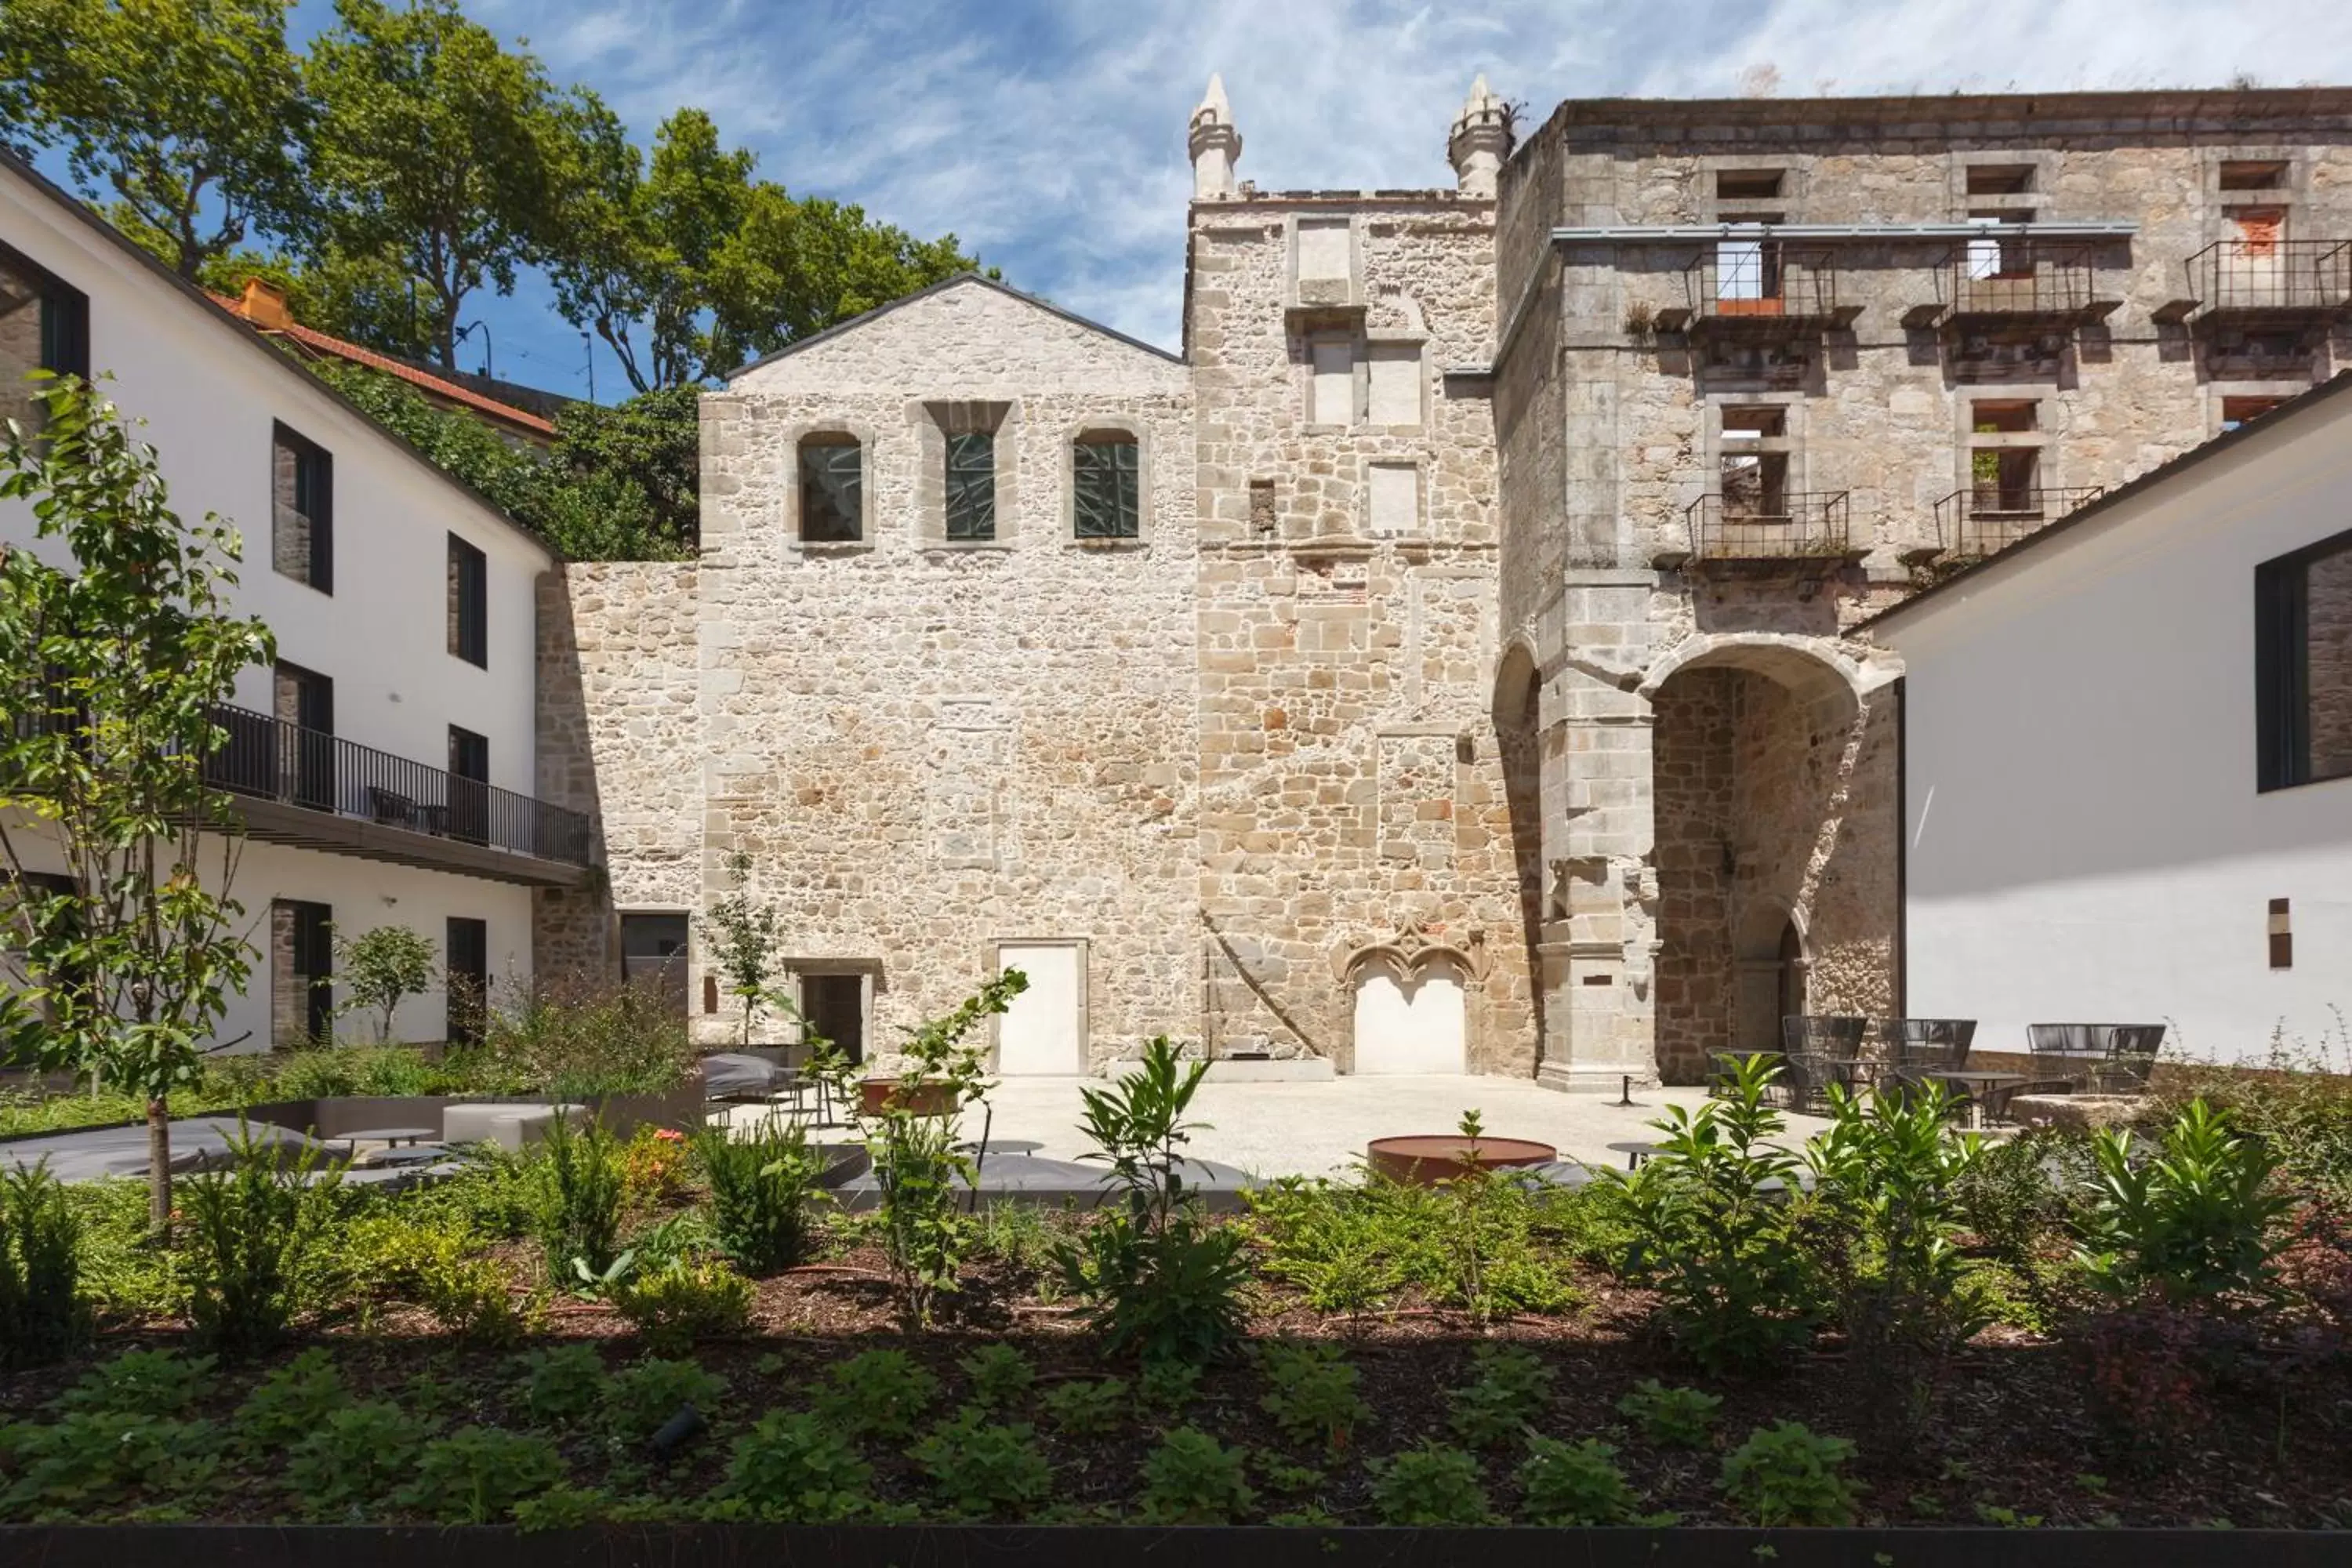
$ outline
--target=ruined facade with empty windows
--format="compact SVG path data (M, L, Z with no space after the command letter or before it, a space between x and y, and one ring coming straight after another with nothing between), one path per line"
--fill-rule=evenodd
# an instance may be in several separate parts
M692 564L577 565L547 591L541 794L598 814L608 875L597 891L541 894L539 966L617 964L731 889L735 857L790 921L787 963L803 1004L871 1055L1003 964L1033 983L993 1037L1004 1072L1097 1068L1162 1030L1218 1057L1310 1060L1349 1072L1493 1071L1612 1091L1623 1076L1696 1079L1713 1051L1774 1044L1784 1014L1900 1005L1895 660L1848 632L1869 613L2328 375L2352 353L2352 91L2314 90L1715 102L1569 101L1531 132L1480 82L1445 138L1455 184L1437 190L1265 193L1236 178L1243 137L1215 84L1188 128L1194 174L1181 354L1141 344L978 278L947 283L749 366L704 400L702 552ZM730 1003L692 952L687 1002L713 1039L731 1035Z

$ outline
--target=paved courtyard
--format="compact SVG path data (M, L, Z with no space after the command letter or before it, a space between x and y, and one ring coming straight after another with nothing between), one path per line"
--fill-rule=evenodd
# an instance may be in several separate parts
M1452 1131L1464 1110L1478 1109L1489 1135L1539 1140L1588 1164L1623 1166L1624 1156L1607 1148L1612 1142L1651 1140L1646 1125L1670 1104L1697 1105L1705 1092L1696 1088L1636 1089L1632 1108L1618 1105L1614 1095L1567 1095L1517 1079L1446 1076L1342 1078L1320 1082L1203 1082L1193 1103L1193 1117L1210 1126L1195 1135L1189 1152L1262 1176L1349 1174L1374 1137ZM1089 1148L1079 1131L1082 1088L1104 1086L1105 1079L1073 1078L1008 1078L993 1092L992 1149L1025 1149L1049 1158L1074 1159ZM1791 1116L1788 1141L1792 1146L1825 1123L1814 1116ZM967 1134L978 1136L978 1124L967 1118Z

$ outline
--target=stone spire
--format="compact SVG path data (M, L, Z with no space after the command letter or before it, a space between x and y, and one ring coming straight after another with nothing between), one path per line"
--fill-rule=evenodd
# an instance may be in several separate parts
M1461 112L1450 130L1447 156L1457 174L1458 191L1465 196L1485 199L1495 197L1499 169L1515 142L1507 106L1492 93L1482 72L1475 79Z
M1243 146L1220 76L1213 73L1203 100L1190 120L1188 148L1194 173L1194 199L1230 198L1234 193L1234 167L1241 154Z

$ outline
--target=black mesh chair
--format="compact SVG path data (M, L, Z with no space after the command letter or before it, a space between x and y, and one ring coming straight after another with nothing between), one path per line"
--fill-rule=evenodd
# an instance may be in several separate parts
M1783 1068L1782 1085L1790 1109L1802 1110L1825 1102L1827 1089L1833 1083L1851 1090L1864 1075L1868 1065L1863 1058L1863 1044L1869 1032L1869 1019L1859 1016L1805 1015L1782 1017Z
M2145 1090L2167 1028L2163 1025L2039 1024L2028 1026L2029 1046L2033 1064L2033 1079L2016 1093L2074 1093L2085 1086L2098 1093L2130 1094Z
M2092 1081L2100 1093L2117 1095L2137 1095L2147 1090L2166 1031L2164 1025L2093 1025L2094 1038L2102 1047L2100 1058L2092 1069Z
M1895 1018L1884 1023L1882 1037L1890 1068L1897 1078L1916 1079L1923 1074L1938 1070L1957 1071L1965 1068L1978 1021L1969 1019Z

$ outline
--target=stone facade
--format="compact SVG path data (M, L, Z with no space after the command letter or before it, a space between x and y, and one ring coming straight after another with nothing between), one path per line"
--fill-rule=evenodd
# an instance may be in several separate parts
M874 1042L952 1005L1020 942L1080 944L1082 1063L1097 1068L1163 1030L1212 1055L1322 1056L1344 1071L1383 1069L1364 1010L1377 1001L1460 1043L1459 1065L1584 1089L1706 1072L1712 1051L1772 1045L1783 1012L1899 1010L1896 663L1847 629L1956 559L2000 545L2320 377L2352 353L2328 237L2352 233L2352 94L2329 91L1737 103L1569 102L1516 148L1509 112L1480 82L1447 138L1456 190L1264 194L1235 177L1243 138L1218 84L1189 125L1194 175L1181 361L978 279L940 286L750 366L704 402L702 555L695 564L573 568L543 602L544 793L598 815L610 882L596 897L541 895L541 963L610 963L612 910L702 910L748 854L753 891L784 908L799 971L860 974ZM1134 538L1077 537L1079 438L1129 445L1142 481ZM692 1008L709 1039L735 1030L697 967ZM994 503L990 538L960 508L977 475Z

